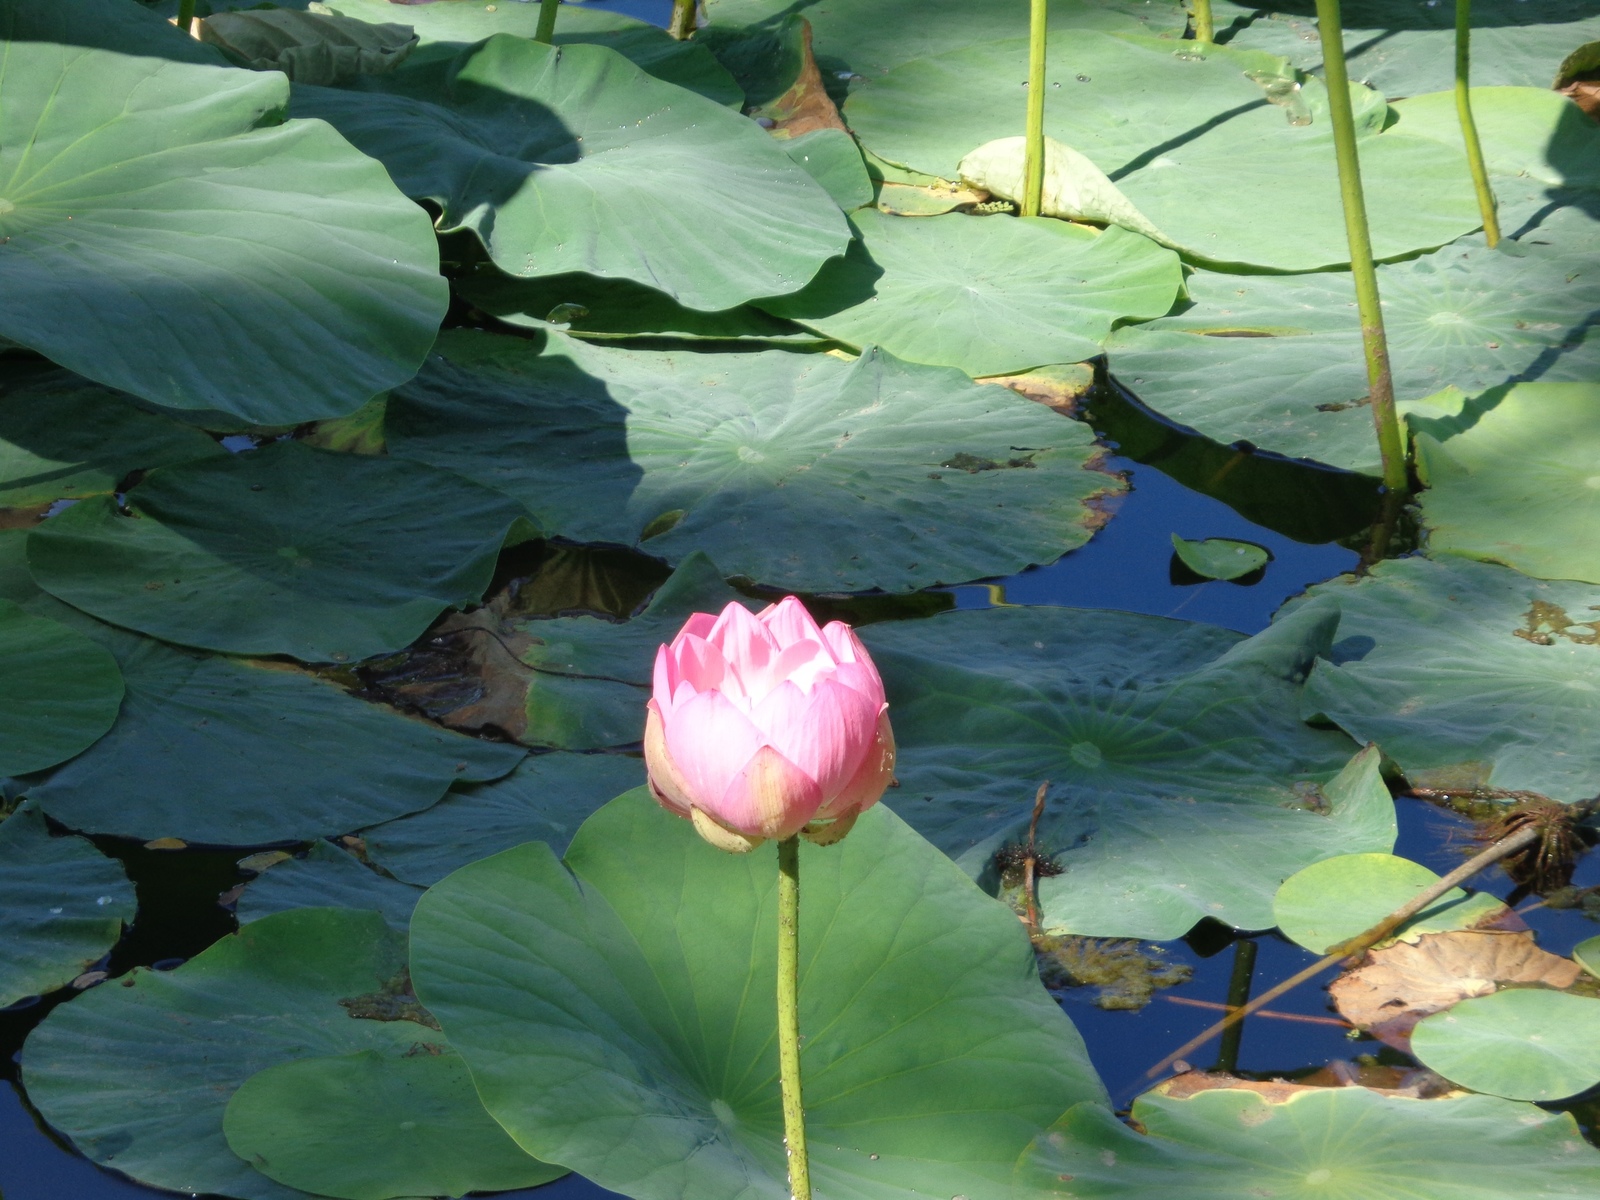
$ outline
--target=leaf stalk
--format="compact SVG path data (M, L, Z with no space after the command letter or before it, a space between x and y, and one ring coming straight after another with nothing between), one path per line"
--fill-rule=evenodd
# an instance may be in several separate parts
M1192 12L1194 24L1194 41L1210 44L1214 39L1214 24L1211 0L1192 0Z
M1403 494L1409 490L1404 444L1397 417L1391 370L1360 172L1338 0L1316 0L1316 10L1324 57L1324 65L1341 192L1369 384L1369 396L1382 460L1384 485L1392 493Z
M694 33L697 22L697 0L674 0L674 5L669 21L667 32L675 39L686 40Z
M560 0L541 0L540 14L534 37L535 41L545 44L551 44Z
M1492 249L1499 243L1501 236L1497 218L1495 197L1489 183L1480 141L1471 107L1470 84L1471 0L1456 0L1456 28L1454 93L1457 112L1463 135L1467 157L1488 246Z
M799 852L798 834L778 842L779 883L778 900L777 995L780 1078L787 1158L792 1200L812 1200L805 1130L801 1073L798 1004Z
M1029 67L1025 139L1025 166L1021 216L1040 216L1045 156L1043 123L1046 82L1046 36L1048 24L1048 0L1031 0L1030 17Z

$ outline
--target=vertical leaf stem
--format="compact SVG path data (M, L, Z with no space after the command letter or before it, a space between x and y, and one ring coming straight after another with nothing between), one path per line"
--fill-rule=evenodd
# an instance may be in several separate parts
M1241 1009L1249 1002L1258 945L1252 939L1242 938L1234 942L1235 950L1227 998L1227 1004L1231 1011ZM1230 1025L1223 1031L1218 1048L1217 1070L1232 1074L1237 1071L1244 1022L1239 1021Z
M180 0L176 21L177 26L184 34L192 34L196 0Z
M560 0L542 0L538 22L533 40L546 44L551 44L557 15L557 11Z
M1205 43L1211 43L1214 39L1214 26L1211 0L1192 0L1193 7L1192 12L1194 23L1194 40Z
M1498 244L1501 237L1495 207L1495 199L1488 181L1481 145L1471 107L1470 96L1470 64L1471 0L1456 0L1456 39L1454 95L1471 173L1488 245L1492 248Z
M686 40L692 35L696 27L697 13L697 0L675 0L667 31L670 36L679 40Z
M1361 181L1338 0L1315 0L1345 220L1369 383L1369 396L1382 460L1384 485L1390 492L1403 493L1408 489L1404 447L1395 406L1392 377Z
M1024 185L1021 212L1022 216L1038 216L1041 210L1045 152L1043 126L1046 79L1046 44L1048 0L1031 0L1028 92L1027 96Z
M799 837L794 836L778 842L779 881L778 900L777 993L780 1082L792 1200L812 1200L805 1132L801 1074L798 1011Z

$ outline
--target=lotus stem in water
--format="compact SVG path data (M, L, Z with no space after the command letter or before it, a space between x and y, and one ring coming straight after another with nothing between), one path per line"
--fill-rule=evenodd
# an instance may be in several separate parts
M1392 377L1360 173L1338 0L1315 0L1318 26L1324 53L1324 64L1340 185L1369 383L1369 394L1383 466L1383 483L1392 494L1408 491L1404 444L1396 413Z
M1047 0L1031 0L1030 20L1029 68L1026 123L1024 184L1021 209L1022 216L1038 216L1041 210L1044 167L1044 134L1043 129L1046 58Z
M675 0L668 27L669 35L680 40L688 39L693 33L696 27L697 9L697 0Z
M1488 180L1482 150L1471 107L1469 78L1470 72L1471 0L1456 0L1456 32L1454 93L1457 111L1462 130L1467 156L1488 245L1493 249L1501 237L1495 207L1495 199Z

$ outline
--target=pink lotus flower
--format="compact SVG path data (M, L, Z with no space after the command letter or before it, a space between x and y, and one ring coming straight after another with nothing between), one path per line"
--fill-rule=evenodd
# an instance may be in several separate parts
M895 756L883 684L863 645L847 625L835 621L820 629L798 599L791 596L757 614L734 602L717 615L694 613L670 645L658 650L644 744L651 791L664 808L693 820L699 833L719 848L743 853L769 838L781 840L802 832L823 845L843 837L861 811L876 803L891 780Z

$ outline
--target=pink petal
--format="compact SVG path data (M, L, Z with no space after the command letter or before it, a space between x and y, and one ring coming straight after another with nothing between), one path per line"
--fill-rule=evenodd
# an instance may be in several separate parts
M793 596L789 596L763 610L757 617L771 632L779 647L786 647L801 642L823 642L822 632L801 601Z
M812 818L821 803L821 793L813 779L771 746L762 746L732 781L718 803L704 806L706 812L727 827L747 836L781 839L792 836Z
M648 773L647 780L652 796L665 808L681 817L689 817L692 805L686 784L667 750L662 716L656 702L653 698L647 705L647 722L644 740L644 755Z
M836 658L842 663L851 662L861 664L875 681L875 690L881 697L883 689L879 674L866 649L852 629L843 622L831 622L822 632Z
M839 665L831 674L834 681L855 691L867 698L875 708L881 708L886 701L882 682L870 663L856 662L847 662Z
M719 691L707 691L685 698L673 711L669 720L663 720L666 747L694 806L710 808L766 741L749 717Z
M727 671L720 688L731 695L749 695L749 681L758 678L778 652L778 646L764 625L739 603L733 601L724 609L707 640L718 647L727 666Z
M855 774L838 795L817 810L816 818L839 818L853 811L864 811L878 801L892 780L896 756L896 748L888 714L885 710L878 718L873 741Z
M828 679L817 684L808 694L789 681L776 688L753 710L752 716L765 741L817 783L823 801L830 800L849 783L873 741L880 707L854 690Z
M801 642L786 647L761 670L745 673L744 680L746 690L752 700L758 703L776 687L787 680L793 682L804 691L809 691L819 679L833 672L835 665L830 655L820 642Z
M681 642L687 638L694 637L704 640L709 637L710 631L714 627L717 617L712 614L695 612L689 617L674 639L672 644L675 650Z
M689 682L697 692L719 689L729 677L728 667L720 649L711 641L695 636L675 640L672 650L677 664L678 680Z

